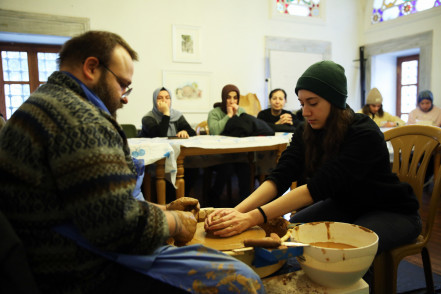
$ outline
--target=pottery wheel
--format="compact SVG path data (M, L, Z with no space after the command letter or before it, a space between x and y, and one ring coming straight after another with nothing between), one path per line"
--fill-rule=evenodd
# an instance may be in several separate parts
M237 235L229 237L221 237L215 236L211 234L207 234L205 231L203 222L199 222L197 225L197 229L193 238L187 245L197 244L201 244L208 247L219 250L224 251L242 248L244 247L243 241L247 239L261 239L266 236L265 232L261 227L255 226Z

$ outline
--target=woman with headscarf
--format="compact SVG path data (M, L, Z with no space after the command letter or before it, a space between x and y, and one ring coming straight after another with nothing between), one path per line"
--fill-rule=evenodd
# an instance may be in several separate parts
M434 105L433 102L433 95L431 91L427 90L424 90L419 93L417 100L417 108L410 112L408 120L408 124L420 124L431 125L441 127L441 108Z
M181 113L171 107L171 92L167 89L162 87L155 90L153 94L153 109L142 118L142 128L139 134L139 137L155 138L156 137L170 137L187 138L190 136L195 136L196 132L191 127ZM185 195L188 195L192 189L198 176L198 169L194 168L186 168L185 171L186 176ZM170 182L166 181L166 202L168 203L176 199L176 191L174 187ZM150 169L151 174L155 172ZM152 185L153 189L155 189L155 185Z
M242 199L250 193L250 170L248 162L242 162L236 162L226 163L214 166L213 168L216 172L214 183L210 190L207 201L208 206L220 207L220 198L227 180L233 173L237 174L239 187L239 197ZM218 102L214 104L213 109L209 112L207 122L210 135L220 135L224 130L229 120L234 116L239 116L244 113L246 113L245 109L239 106L240 92L237 86L230 84L228 84L223 87L221 94L222 98L222 102ZM225 162L238 160L236 154L225 156Z
M172 137L176 136L179 138L187 138L196 135L196 133L191 127L181 113L171 107L171 92L167 89L162 87L155 90L153 94L153 109L142 118L142 129L139 134L140 137L146 137L150 138L159 137Z
M243 113L246 113L245 109L239 106L240 92L238 88L235 85L229 84L224 86L222 90L222 102L215 103L213 109L209 112L207 122L209 129L210 135L220 135L224 130L228 120L234 116L239 116Z

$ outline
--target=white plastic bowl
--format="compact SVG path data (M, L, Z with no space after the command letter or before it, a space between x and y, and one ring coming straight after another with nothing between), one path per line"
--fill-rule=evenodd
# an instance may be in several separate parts
M372 263L377 251L378 245L378 238L377 234L366 228L351 224L335 222L313 222L300 225L296 227L292 230L292 239L298 242L311 244L317 242L332 242L348 244L357 247L355 248L338 249L313 246L305 247L303 255L297 258L303 270L311 280L320 285L327 287L337 288L346 287L355 283L362 278Z

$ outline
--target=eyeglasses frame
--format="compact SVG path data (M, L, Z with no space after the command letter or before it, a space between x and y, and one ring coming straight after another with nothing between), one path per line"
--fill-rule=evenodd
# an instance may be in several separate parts
M117 75L104 64L105 63L100 62L101 65L114 76L122 88L122 85L125 85L124 81ZM121 96L123 98L129 96L133 88L129 86L127 86L124 88L125 90Z

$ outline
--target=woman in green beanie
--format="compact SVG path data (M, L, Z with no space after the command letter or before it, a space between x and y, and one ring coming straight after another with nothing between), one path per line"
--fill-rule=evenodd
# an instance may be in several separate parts
M346 104L347 92L347 83L343 67L331 61L321 61L310 66L298 80L295 91L301 104L305 123L296 128L291 143L283 153L276 167L261 186L247 198L234 208L220 210L210 215L205 224L206 230L223 237L237 234L249 228L293 211L297 211L289 221L296 223L302 223L318 221L335 221L356 224L371 229L379 235L378 253L413 241L421 231L421 221L418 211L419 204L409 184L400 182L397 176L391 172L388 150L382 132L373 120L362 114L357 114ZM295 180L299 184L296 188L285 193Z

